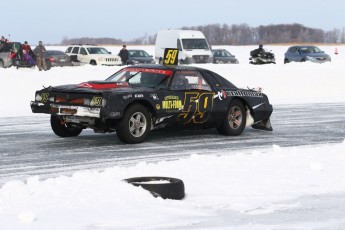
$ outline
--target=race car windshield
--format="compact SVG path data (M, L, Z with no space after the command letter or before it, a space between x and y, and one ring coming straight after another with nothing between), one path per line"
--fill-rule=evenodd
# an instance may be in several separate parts
M115 82L127 82L130 84L129 85L142 87L163 88L167 87L168 83L168 79L172 76L172 71L153 69L136 68L132 67L134 68L126 68L116 73L107 79L106 80L106 81Z

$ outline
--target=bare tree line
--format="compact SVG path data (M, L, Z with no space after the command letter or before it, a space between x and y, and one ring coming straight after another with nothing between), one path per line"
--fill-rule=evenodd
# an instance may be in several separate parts
M319 29L306 27L300 24L295 23L293 24L282 24L251 27L246 24L231 25L225 24L222 25L218 24L213 24L201 26L183 27L180 29L189 30L199 30L203 32L211 45L251 45L260 43L269 44L292 43L345 43L345 28L339 29L334 29L331 31L326 31ZM145 35L145 36L128 41L123 41L122 39L114 38L89 38L87 37L70 39L66 37L62 40L61 45L78 44L130 44L151 45L155 44L156 34L151 36Z

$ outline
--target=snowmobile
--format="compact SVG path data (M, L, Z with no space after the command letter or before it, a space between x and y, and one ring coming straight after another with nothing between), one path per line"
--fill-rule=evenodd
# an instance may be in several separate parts
M250 62L248 63L253 64L272 64L270 63L276 64L275 62L275 58L274 54L270 51L263 51L259 52L258 49L257 49L250 51L250 55L251 57L249 58Z

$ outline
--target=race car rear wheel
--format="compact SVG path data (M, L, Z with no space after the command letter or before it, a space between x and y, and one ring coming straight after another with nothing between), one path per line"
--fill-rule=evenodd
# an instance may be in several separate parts
M55 115L51 115L51 127L53 131L57 136L64 137L73 137L77 136L82 132L82 128L74 127L69 124L65 124L61 118Z
M146 138L150 130L151 126L151 121L149 113L147 109L143 105L139 104L134 104L126 110L122 119L116 127L116 131L118 138L122 141L126 143L132 144L139 143L143 142Z
M221 126L217 128L219 133L224 135L235 136L240 135L243 131L245 127L246 123L246 112L245 107L241 101L237 99L234 99L230 104L228 107L227 111Z

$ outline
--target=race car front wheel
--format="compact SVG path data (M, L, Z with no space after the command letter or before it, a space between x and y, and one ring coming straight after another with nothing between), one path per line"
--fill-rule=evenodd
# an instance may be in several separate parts
M151 126L151 122L149 113L147 109L143 105L139 104L134 104L127 109L124 114L123 117L117 126L116 131L118 138L122 141L126 143L132 144L139 143L143 142L146 138L150 130Z
M82 128L75 127L70 125L71 124L67 124L59 117L55 115L51 115L51 127L53 131L57 136L64 137L73 137L77 136L82 132Z
M218 131L219 133L224 135L235 136L240 135L243 131L245 127L246 123L246 112L245 107L241 101L237 99L234 99L230 104L228 107L226 114L220 127L218 127Z

